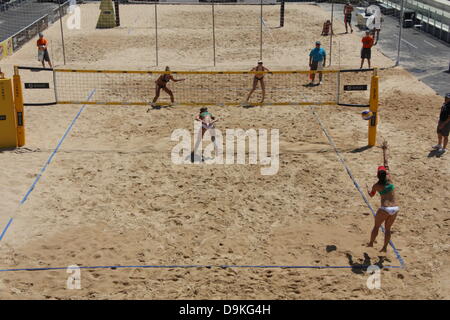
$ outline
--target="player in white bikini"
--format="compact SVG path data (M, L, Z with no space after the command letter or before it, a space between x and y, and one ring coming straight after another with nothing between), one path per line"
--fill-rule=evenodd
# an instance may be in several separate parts
M197 115L195 119L196 121L200 121L202 125L201 132L201 138L200 135L194 147L194 152L195 154L197 150L204 135L207 130L210 130L211 138L211 140L214 144L215 150L217 154L218 148L218 147L215 141L215 126L214 124L219 120L211 114L206 107L202 107L200 110L199 114ZM202 162L203 160L203 153L202 155Z
M391 237L391 228L397 216L399 209L395 196L394 185L392 182L392 178L389 172L387 157L388 144L385 140L382 145L384 165L383 166L379 166L377 172L378 182L374 184L371 191L367 190L371 197L375 196L376 192L380 193L381 201L381 205L376 214L375 219L375 223L371 233L370 241L368 244L369 247L373 247L373 244L378 234L378 230L384 221L385 233L384 245L380 251L385 253Z

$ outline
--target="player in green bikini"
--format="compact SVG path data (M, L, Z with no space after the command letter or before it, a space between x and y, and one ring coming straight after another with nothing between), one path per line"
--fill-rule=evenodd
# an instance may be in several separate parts
M382 145L384 165L379 167L377 171L378 182L374 184L371 191L367 190L371 197L375 196L376 192L380 193L381 201L381 205L376 214L375 219L375 223L371 233L370 241L368 244L369 247L373 247L373 244L378 234L378 230L384 221L385 233L384 245L380 251L385 253L391 237L391 228L397 216L399 209L396 199L394 189L395 189L389 170L387 158L387 154L388 146L385 140Z
M211 138L211 140L214 144L216 155L218 151L218 146L216 142L215 135L215 126L214 124L219 120L211 114L206 107L202 107L204 108L201 108L199 113L195 118L196 121L200 121L202 126L201 129L201 137L199 133L199 136L194 147L194 154L196 153L202 139L204 135L207 130L210 130ZM203 160L203 153L202 155L202 162Z
M204 134L209 128L213 132L214 130L214 123L218 121L208 110L206 107L204 107L200 109L200 113L196 116L195 120L203 122L202 123L202 139ZM214 136L212 132L212 140L214 143Z

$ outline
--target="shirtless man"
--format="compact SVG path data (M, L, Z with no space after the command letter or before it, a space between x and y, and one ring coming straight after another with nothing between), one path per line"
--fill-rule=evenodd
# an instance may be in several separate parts
M257 73L254 75L253 82L253 86L246 100L246 102L248 102L252 94L256 89L258 82L260 82L262 91L262 98L260 103L263 103L265 98L265 90L264 73ZM269 72L269 70L263 66L263 62L259 60L257 66L252 69L251 71L258 71Z
M348 29L347 24L350 26L351 32L352 33L353 31L351 23L352 13L354 9L350 2L346 2L348 3L344 6L344 12L343 10L344 16L344 20L346 31L345 33L348 33Z

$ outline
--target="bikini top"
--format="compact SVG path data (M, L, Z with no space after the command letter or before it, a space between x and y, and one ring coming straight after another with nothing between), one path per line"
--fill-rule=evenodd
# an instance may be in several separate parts
M170 75L168 74L164 74L161 80L167 83L168 82L170 81Z
M209 112L205 111L205 112L200 113L200 118L204 119L205 117L209 115L211 118L212 116Z
M383 195L387 193L392 192L395 188L395 186L391 183L390 183L385 186L385 188L381 191L378 192L380 193L378 194Z

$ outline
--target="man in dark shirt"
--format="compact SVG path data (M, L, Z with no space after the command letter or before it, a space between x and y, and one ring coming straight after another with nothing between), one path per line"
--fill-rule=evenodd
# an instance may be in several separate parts
M447 150L448 139L450 131L450 93L446 93L445 100L441 108L437 129L438 139L438 144L432 147L442 153L446 152Z

